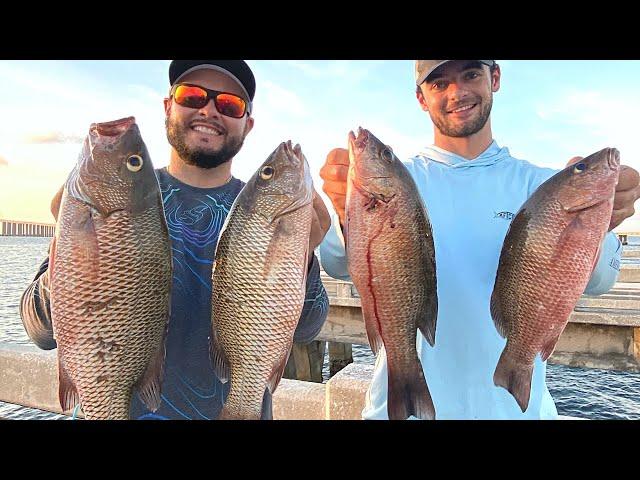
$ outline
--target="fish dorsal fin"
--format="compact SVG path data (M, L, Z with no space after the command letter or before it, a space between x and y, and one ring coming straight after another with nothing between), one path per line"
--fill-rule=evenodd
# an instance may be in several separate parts
M260 420L273 420L272 396L272 394L267 386L265 390L262 403Z
M510 330L510 326L507 319L504 317L501 306L501 301L500 297L498 293L499 288L494 287L490 302L490 312L496 329L502 338L507 338Z
M164 371L164 364L166 352L166 343L167 331L165 327L162 341L156 353L152 356L145 372L138 384L136 388L141 399L148 408L154 412L160 407L161 401L161 387Z
M560 337L560 335L558 335L546 343L545 344L540 352L542 361L546 361L552 354L555 349L555 348Z
M521 209L513 219L503 243L495 277L493 289L490 300L490 312L496 329L502 338L507 338L511 327L509 322L510 318L503 308L503 302L508 301L516 301L509 297L506 291L508 286L506 283L510 275L516 267L515 262L518 245L516 244L517 232L522 229L526 228L529 217L526 210Z
M598 262L600 258L602 247L602 240L598 245L597 249L595 253L593 264L591 271L591 275L592 275L596 268L598 264Z
M80 398L75 385L73 381L68 374L59 356L58 357L58 366L59 388L59 399L62 410L65 412L72 410L76 405L80 403Z
M369 313L365 311L363 313L368 341L373 353L377 354L380 349L384 344L382 338L378 329L376 320L374 315Z
M428 292L424 299L422 308L420 310L419 316L417 319L417 327L432 348L435 344L436 327L437 323L438 307L437 291L434 283L433 290Z
M215 325L211 330L211 335L209 340L210 346L210 355L213 369L219 380L223 383L227 383L230 377L230 370L228 361L220 343L217 338Z
M268 391L272 394L274 393L284 373L286 365L291 354L293 342L291 341L287 350L287 354L274 365L270 375L267 381L267 387Z

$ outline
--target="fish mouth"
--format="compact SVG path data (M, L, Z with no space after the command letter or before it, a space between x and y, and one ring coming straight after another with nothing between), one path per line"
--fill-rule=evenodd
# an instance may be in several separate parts
M367 147L370 136L369 131L358 126L358 130L357 137L351 130L349 133L349 143L353 151L357 154L361 154Z
M90 127L90 132L95 135L106 137L118 137L122 135L132 127L136 122L134 116L128 117L108 122L92 123Z
M303 156L301 148L299 144L294 145L293 147L291 139L281 144L285 152L287 157L291 163L293 165L297 167L304 166L300 164L302 164L303 160Z
M615 171L615 170L619 170L620 164L620 153L617 149L613 148L608 148L607 155L607 162L610 168Z
M291 166L301 173L302 180L297 189L293 189L284 193L278 193L273 195L278 195L293 196L292 202L280 211L273 217L272 221L284 215L289 214L312 203L313 199L313 182L308 163L299 144L292 145L291 139L280 144L277 151L283 151L285 157Z
M291 140L287 140L286 142L282 142L276 150L276 154L281 153L289 165L302 172L305 180L308 175L310 179L310 174L308 164L299 144L293 145Z

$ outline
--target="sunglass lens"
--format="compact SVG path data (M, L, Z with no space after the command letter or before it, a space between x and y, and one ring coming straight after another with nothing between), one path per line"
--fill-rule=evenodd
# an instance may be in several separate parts
M216 107L221 114L235 118L240 118L244 115L246 107L245 101L241 98L237 96L229 94L222 93L216 96Z
M174 96L175 100L179 105L191 108L202 108L207 102L207 92L200 88L192 86L188 86L180 85L175 91Z

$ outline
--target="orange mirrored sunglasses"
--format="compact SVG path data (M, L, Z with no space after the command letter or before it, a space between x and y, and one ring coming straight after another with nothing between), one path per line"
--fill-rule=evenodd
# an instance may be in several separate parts
M234 118L239 118L243 117L247 110L247 102L242 98L232 93L216 91L192 84L181 83L173 86L171 90L171 94L177 104L185 107L197 109L203 108L212 98L217 110L220 114Z

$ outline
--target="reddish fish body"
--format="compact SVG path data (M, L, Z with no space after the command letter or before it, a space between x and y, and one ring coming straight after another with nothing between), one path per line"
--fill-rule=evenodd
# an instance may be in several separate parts
M405 419L412 415L425 419L435 419L435 411L416 348L416 336L418 328L432 346L435 341L437 303L434 242L428 217L416 186L407 169L384 144L367 131L360 129L357 139L351 132L349 141L350 165L347 188L346 223L345 227L348 268L353 282L359 293L369 342L374 353L384 346L388 367L388 414L390 419Z
M217 246L212 276L211 358L218 378L223 382L230 381L230 391L218 419L247 420L272 419L271 398L281 379L292 347L294 334L304 305L309 253L309 242L313 211L313 186L308 164L299 145L293 147L290 141L279 145L247 183L237 197L226 220Z
M80 402L87 419L128 419L132 393L137 391L150 410L158 409L165 349L165 339L168 322L172 264L170 245L158 183L149 156L134 119L130 118L92 125L77 165L65 185L51 255L51 301L53 330L57 344L60 404L65 412Z
M514 218L504 241L490 305L491 313L498 331L507 341L494 374L494 383L507 389L515 398L523 412L528 407L534 359L539 352L544 362L551 355L572 311L587 285L598 258L599 248L610 222L619 168L619 153L616 149L606 148L559 172L540 186L521 208Z

